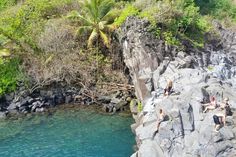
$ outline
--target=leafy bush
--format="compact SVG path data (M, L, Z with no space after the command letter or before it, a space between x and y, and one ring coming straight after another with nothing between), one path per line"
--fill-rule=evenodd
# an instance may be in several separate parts
M47 22L44 28L44 30L39 36L39 37L37 45L38 45L40 49L47 53L54 53L54 54L58 53L62 53L66 54L67 53L71 53L73 50L78 48L78 46L82 46L76 42L75 41L74 32L73 27L69 26L67 21L63 19L52 19Z
M178 45L179 47L180 42L180 38L184 38L190 40L196 46L203 47L204 38L204 34L211 30L211 25L204 17L199 14L199 8L195 4L193 0L187 0L165 1L160 1L148 0L149 3L138 0L135 6L137 6L141 11L138 16L142 18L146 18L150 21L151 25L150 30L154 32L157 37L165 40L167 44L172 45Z
M118 27L122 25L125 21L128 16L137 15L139 12L139 10L132 5L130 4L126 6L122 11L121 15L115 20L114 25L116 25Z
M156 6L152 7L151 7L147 10L143 10L143 11L139 13L139 17L148 19L148 22L149 20L151 24L154 28L157 22L156 17L157 19L156 15L158 14L159 10L160 9Z
M15 90L17 86L17 81L21 79L21 77L22 73L20 72L19 65L19 59L16 58L7 60L0 58L0 95L3 95L5 93L10 92Z
M4 36L0 34L0 48L4 46L9 40Z
M1 0L0 3L0 11L1 11L8 7L12 6L16 4L16 0Z
M0 13L0 30L4 31L4 35L19 42L20 43L26 43L32 48L36 50L38 49L36 42L38 40L38 36L43 30L46 23L49 18L54 18L60 16L61 16L62 12L61 13L61 8L65 8L65 6L73 4L73 0L26 0L22 5L9 8L4 11Z
M157 0L136 0L134 4L134 6L140 10L144 10L148 11L149 9L150 8L154 6L158 3Z
M232 0L213 0L207 1L199 0L195 0L195 2L200 8L200 13L204 15L210 15L217 19L222 20L229 18L236 22L236 5L234 4L233 4Z

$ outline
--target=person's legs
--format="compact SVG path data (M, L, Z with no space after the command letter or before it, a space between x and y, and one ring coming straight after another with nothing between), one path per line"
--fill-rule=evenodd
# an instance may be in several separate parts
M165 121L163 120L158 120L157 125L157 131L158 133L161 122Z
M218 132L219 132L220 125L218 124L216 124L215 127L215 131Z
M164 90L164 96L167 96L168 94L168 92L166 88Z
M221 118L216 115L214 115L213 118L215 125L215 129L214 129L217 133L220 127L221 121L220 123L221 120L219 119Z
M206 103L201 105L205 107L210 105L210 103Z
M207 106L203 112L205 113L207 110L214 110L215 108L215 106L210 106L212 105L208 106Z

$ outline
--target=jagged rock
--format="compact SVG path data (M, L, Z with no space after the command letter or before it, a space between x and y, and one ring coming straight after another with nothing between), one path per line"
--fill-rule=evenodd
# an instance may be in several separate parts
M112 98L110 102L114 104L118 104L121 100L117 98Z
M35 112L44 112L46 110L43 108L37 108L36 107Z
M37 101L33 103L32 106L31 111L34 112L35 112L36 108L40 107L41 103L40 101Z
M124 110L124 105L125 107L127 105L127 101L125 101L121 100L120 102L115 105L117 111L118 110Z
M186 51L176 51L174 47L165 45L163 41L155 38L146 28L149 24L146 20L138 19L134 17L129 17L124 24L121 30L121 40L123 47L124 62L129 69L135 89L137 98L142 101L143 109L140 113L135 113L138 115L133 115L136 119L135 131L137 140L142 143L136 154L143 157L159 155L160 146L162 150L162 156L183 156L187 157L194 156L210 157L221 156L232 156L236 149L236 140L234 137L236 132L235 121L233 117L227 119L227 126L223 127L217 132L214 131L213 115L217 113L218 109L206 113L202 113L203 109L202 104L209 102L209 97L215 95L217 102L222 102L224 97L228 97L232 108L236 108L236 65L235 61L236 55L236 33L231 32L221 27L219 31L224 42L218 43L206 44L205 49L196 49L187 41L182 42L186 47ZM153 142L150 138L154 130L158 118L156 114L159 109L163 109L170 118L160 124L158 133L154 135ZM169 79L173 81L173 91L171 95L167 97L163 96L163 90L166 86ZM156 143L154 149L152 143Z
M228 127L224 127L220 129L220 133L222 136L224 141L225 140L230 140L234 138L235 137L234 134L231 129L227 128Z
M72 102L73 100L71 95L67 95L65 98L65 103L68 104Z
M6 117L6 113L4 112L0 112L0 118L5 118Z
M138 154L138 157L163 157L164 155L164 154L162 150L154 141L149 140L145 140L141 145L137 154Z
M100 96L98 99L99 102L104 103L110 103L112 98L109 96Z
M28 111L29 109L29 107L27 106L23 106L19 107L19 109L20 112Z
M20 103L21 102L14 103L13 101L7 108L7 110L11 111L12 110L16 110L18 107Z
M7 102L11 102L14 98L14 93L9 93L11 94L7 94L6 93L5 98Z

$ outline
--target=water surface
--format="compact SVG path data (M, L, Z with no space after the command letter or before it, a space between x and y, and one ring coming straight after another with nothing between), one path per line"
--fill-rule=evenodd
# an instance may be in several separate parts
M135 144L134 137L130 129L130 126L133 122L132 118L115 115L112 116L108 115L102 115L86 109L67 109L63 110L59 110L51 115L38 115L26 117L16 120L8 120L0 121L0 157L127 157L131 155L133 151L131 147Z

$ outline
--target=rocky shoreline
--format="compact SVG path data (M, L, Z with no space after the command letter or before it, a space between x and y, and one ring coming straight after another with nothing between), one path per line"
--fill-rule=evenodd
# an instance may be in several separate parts
M163 41L156 39L147 29L149 22L133 17L129 17L123 26L121 36L121 41L123 44L123 51L125 63L129 69L134 85L137 98L142 102L143 108L139 113L137 105L131 106L131 111L136 122L131 127L136 136L138 150L131 157L153 157L172 156L177 157L182 156L187 157L194 156L211 157L234 156L236 153L236 142L235 138L236 132L236 95L235 91L236 87L236 66L235 62L236 56L236 33L229 30L223 29L220 25L216 25L220 35L220 41L215 40L205 44L205 48L197 49L190 45L186 45L187 49L180 51L174 47L166 45ZM219 108L203 114L201 104L209 102L209 96L215 96L218 104L222 102L224 98L228 97L231 108L234 113L232 116L227 116L226 121L226 125L217 132L214 131L213 115L219 112ZM157 129L158 113L159 109L163 109L169 118L165 121L161 123L158 133L155 133ZM167 97L162 95L168 80L173 80L173 93Z
M88 95L84 89L76 87L62 87L54 85L46 88L39 89L30 94L26 88L22 86L15 92L5 95L0 98L0 117L3 118L12 115L22 114L46 112L50 109L64 104L73 104L77 106L98 106L102 111L110 113L115 113L121 111L125 111L129 110L129 104L128 106L130 100L128 98L132 97L132 92L122 91L118 91L109 95L103 95L97 98L93 99Z

